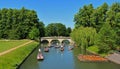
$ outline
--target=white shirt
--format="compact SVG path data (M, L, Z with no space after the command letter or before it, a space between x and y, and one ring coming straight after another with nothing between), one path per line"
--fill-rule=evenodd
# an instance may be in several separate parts
M41 52L41 49L39 49L39 52Z

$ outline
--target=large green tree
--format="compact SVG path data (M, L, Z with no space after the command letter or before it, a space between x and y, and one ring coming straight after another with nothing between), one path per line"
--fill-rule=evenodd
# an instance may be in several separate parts
M32 39L38 39L36 38L40 37L40 35L39 37L40 33L38 29L37 28L33 28L29 33L29 38Z
M91 16L94 10L93 6L92 5L91 3L90 5L86 5L82 7L84 8L80 8L79 12L74 16L75 28L77 28L81 26L88 27L92 27L93 25L91 21Z
M103 5L94 10L94 11L91 16L91 19L94 29L95 27L98 33L100 29L105 22L107 17L105 16L107 16L106 12L108 11L108 7L107 3L104 3Z
M116 43L119 47L120 45L120 3L113 3L108 12L107 13L107 17L106 22L109 23L114 30L114 32L115 30L117 34L117 38Z
M78 29L74 29L71 34L71 38L75 41L77 45L82 47L82 48L86 49L86 47L94 45L95 41L96 35L97 34L95 28L89 27L79 27Z
M50 23L52 24L48 24L48 25L45 30L46 30L46 36L66 36L66 26L61 23Z
M99 47L100 53L106 53L110 51L111 50L115 50L116 48L116 43L115 45L116 37L116 33L112 28L109 23L105 23L102 28L101 27L99 34L98 32L98 36L96 42L97 46Z
M24 7L20 9L13 9L9 8L11 9L5 9L7 8L0 9L0 38L9 39L24 39L29 37L29 31L30 33L32 29L35 28L39 30L39 32L43 32L40 36L44 36L45 32L44 34L44 26L43 23L39 22L39 21L36 11L32 10L26 9Z
M66 36L70 36L70 34L72 30L69 26L66 30Z

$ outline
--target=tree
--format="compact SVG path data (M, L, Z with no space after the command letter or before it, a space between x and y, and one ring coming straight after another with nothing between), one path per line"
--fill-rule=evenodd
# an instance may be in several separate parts
M64 25L61 23L53 23L49 24L46 28L46 36L65 36L66 34L66 29L65 25Z
M41 36L38 35L40 35L39 30L40 29L34 28L33 28L29 33L29 38L32 39L36 39Z
M80 9L78 13L74 16L75 28L79 28L81 26L88 27L92 27L93 25L91 21L91 16L94 10L93 6L92 5L91 3L90 5L86 6L86 5L82 8Z
M44 23L43 22L39 22L39 26L38 26L40 33L40 37L44 37L45 35L45 30Z
M106 53L110 51L111 50L115 50L116 47L115 42L116 37L116 33L111 27L109 23L105 23L102 28L101 27L99 34L98 32L98 37L96 38L98 38L96 42L97 46L98 46L100 51L98 52L102 53Z
M90 46L94 45L95 40L97 32L96 34L96 32L95 28L89 27L79 27L78 29L74 29L71 34L71 38L75 41L78 46L80 46L85 49Z
M108 12L107 13L107 17L106 22L110 24L113 29L116 33L117 34L116 37L117 35L116 42L117 46L120 46L120 19L119 21L120 17L120 3L113 3Z
M70 36L71 31L72 31L70 27L69 26L66 30L66 36Z
M116 14L115 20L116 24L114 30L115 30L117 35L116 42L117 46L120 46L120 12Z
M45 36L44 35L44 31L40 31L44 29L42 23L39 23L38 16L37 18L37 13L33 10L29 10L24 8L23 6L21 9L13 9L9 8L11 9L5 9L7 8L0 9L0 38L9 39L25 39L29 37L29 33L31 30L31 29L35 28L39 29L39 32L43 32L41 35L41 36Z
M91 16L91 19L94 29L95 27L98 33L100 29L105 22L107 17L105 16L107 16L106 12L108 11L108 7L107 3L104 3L103 5L95 9Z

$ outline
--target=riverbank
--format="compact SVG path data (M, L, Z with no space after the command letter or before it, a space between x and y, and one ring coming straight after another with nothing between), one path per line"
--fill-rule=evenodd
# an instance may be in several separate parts
M17 66L24 60L26 56L28 56L31 51L36 47L37 47L38 44L39 43L34 41L28 44L13 51L11 51L11 52L1 56L0 57L1 61L0 59L0 69L16 69ZM19 41L19 40L18 39L18 41ZM13 43L14 43L14 42L13 41ZM15 41L15 43L16 43L16 42Z
M117 64L120 64L120 53L114 53L112 54L108 54L110 55L106 56L107 59Z
M88 47L87 50L92 53L95 54L96 54L102 57L106 58L110 61L117 64L120 64L120 53L114 53L110 54L104 53L101 54L97 52L99 51L97 46L90 46L92 47Z
M79 54L78 57L79 60L83 62L107 62L108 60L102 57L94 55L87 55Z
M90 46L92 47L88 47L87 50L88 51L94 54L98 55L102 57L105 57L109 54L105 53L99 53L99 50L97 46Z

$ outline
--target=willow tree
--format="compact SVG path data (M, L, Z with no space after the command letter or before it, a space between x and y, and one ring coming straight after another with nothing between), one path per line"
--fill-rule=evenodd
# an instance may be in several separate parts
M96 29L95 29L91 27L79 27L78 29L74 29L71 34L71 38L75 41L77 45L84 49L86 49L86 47L94 45L95 41L96 33Z

